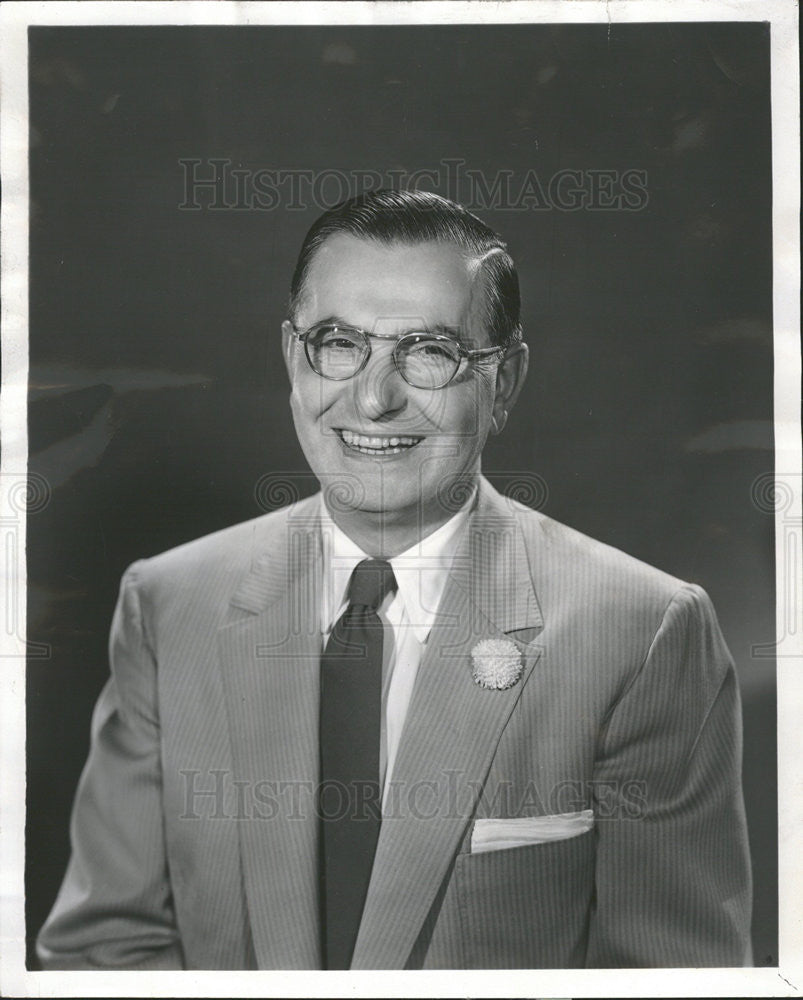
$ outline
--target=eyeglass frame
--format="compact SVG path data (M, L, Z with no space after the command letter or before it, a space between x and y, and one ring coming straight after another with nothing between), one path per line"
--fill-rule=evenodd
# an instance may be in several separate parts
M320 377L332 381L347 381L357 376L366 366L372 354L372 349L369 338L384 340L397 340L391 355L395 368L405 382L415 388L430 390L438 390L447 387L454 379L460 370L460 362L446 381L437 386L417 386L406 377L400 366L397 352L404 341L412 337L426 338L441 343L448 343L456 348L460 357L470 362L493 355L498 355L501 364L508 349L501 345L485 348L470 350L454 338L443 334L435 334L422 331L411 331L398 337L393 334L370 333L361 328L329 321L322 321L314 324L304 331L300 331L289 317L288 322L297 341L304 344L305 357L312 371ZM333 376L324 375L315 368L309 355L307 339L311 333L324 326L330 326L358 334L365 339L365 352L359 367L350 375L338 378Z

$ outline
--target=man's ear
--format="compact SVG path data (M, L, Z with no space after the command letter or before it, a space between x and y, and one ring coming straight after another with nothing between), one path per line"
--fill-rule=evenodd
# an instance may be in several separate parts
M515 404L525 379L528 367L528 345L522 342L515 345L509 350L504 360L497 370L496 390L493 409L492 433L497 434L501 432L505 425L509 414Z
M282 352L285 365L291 385L293 384L294 368L295 342L292 324L288 319L282 322Z

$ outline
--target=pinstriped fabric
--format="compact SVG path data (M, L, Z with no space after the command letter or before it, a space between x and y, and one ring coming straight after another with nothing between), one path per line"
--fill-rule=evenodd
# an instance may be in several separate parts
M431 908L425 919L418 937L408 957L405 968L410 969L435 968L447 969L464 967L462 943L463 929L461 925L459 908L455 901L455 883L450 870L449 876L443 880Z
M594 831L562 841L472 855L463 852L457 856L445 890L433 913L429 915L409 960L407 968L445 969L454 968L557 968L584 967L594 880Z
M320 497L316 495L274 513L263 519L253 522L249 541L250 571L241 575L231 599L232 606L253 613L259 613L282 597L299 569L306 570L319 556Z
M727 965L743 963L748 931L750 880L741 790L739 698L732 665L706 594L498 496L484 481L419 673L393 779L403 785L396 819L386 819L353 964L363 968ZM313 877L317 847L308 805L298 797L289 816L271 788L255 795L259 780L317 781L317 527L315 498L136 565L126 579L112 632L112 685L98 704L92 752L76 807L73 861L58 903L40 938L51 967L83 966L225 968L314 968L318 961ZM469 855L473 817L543 816L590 807L595 810L595 831L570 841ZM483 691L470 680L470 650L483 637L505 637L520 648L526 672L509 691Z
M464 947L462 967L473 969L521 967L576 967L584 965L590 899L593 885L594 845L593 832L565 840L474 855L462 855L457 860L455 876Z
M181 968L182 952L168 887L163 837L158 808L159 784L158 744L150 731L121 709L118 691L111 680L105 687L94 712L92 731L92 756L79 785L71 830L73 852L65 881L39 943L42 957L57 967L73 969L122 966L143 961L156 968ZM98 773L110 760L124 756L125 763L119 770L119 783L112 786L98 779ZM140 820L120 832L114 829L113 816L133 806ZM82 836L84 825L92 829L92 839ZM93 926L92 938L86 941L86 926Z
M454 562L421 665L391 784L400 792L394 799L394 815L384 820L352 968L402 967L409 957L461 841L499 737L541 653L537 646L516 639L524 667L519 683L506 691L486 691L473 682L470 666L471 648L484 638L504 638L504 629L539 629L542 621L514 516L481 489L475 511ZM431 791L431 807L421 807L416 796L420 788ZM493 585L482 585L486 577Z
M278 782L285 782L295 799L272 814L262 811L238 824L245 887L257 960L260 968L315 968L320 966L317 884L318 833L314 789L318 774L318 707L320 638L316 606L304 600L302 586L243 628L227 628L220 634L221 667L233 746L234 772L247 790L276 789L276 801L282 801ZM299 596L307 611L310 629L289 634L279 646L272 642L295 613L304 619L303 609L292 605Z
M284 511L221 532L133 566L124 577L109 641L112 678L96 708L92 747L74 809L72 832L73 854L60 896L39 936L38 948L45 968L256 968L243 882L238 836L237 790L215 638L219 626L242 617L249 592L260 609L265 603L264 579L254 569L272 546L277 563L290 564L288 546L275 543L287 535L288 512ZM228 601L244 581L256 581L237 604Z
M746 959L751 891L747 845L744 836L744 809L739 789L741 753L738 694L732 669L717 670L707 662L700 663L692 678L678 676L672 665L681 650L686 664L695 662L717 630L707 599L690 591L683 594L666 615L666 646L654 648L648 663L611 716L596 772L602 782L619 769L633 732L639 734L641 750L639 768L645 788L644 808L638 822L621 822L600 841L598 853L598 915L589 949L589 961L598 966L656 965L675 966L712 964L710 956L715 952L723 965L740 965ZM688 614L705 617L697 634L680 624ZM696 730L686 721L693 702ZM688 845L682 860L677 858L678 844ZM631 919L614 921L612 914L629 913ZM637 873L645 871L657 873L647 881Z
M288 593L290 566L314 566L307 549L311 515L318 505L307 500L291 511L283 511L219 533L207 540L206 551L191 543L141 566L143 605L153 634L159 666L159 701L164 719L164 805L173 890L182 939L191 942L184 960L189 968L245 968L257 966L244 872L248 856L237 840L270 823L257 817L269 809L257 801L261 782L290 772L268 760L259 763L259 774L246 777L238 740L245 728L227 711L225 682L241 675L222 671L216 635L226 623L252 621L252 613ZM268 660L254 656L253 645L237 661L244 673L254 667L258 678ZM276 635L285 635L299 616L287 616ZM272 555L273 575L263 572L266 553ZM247 696L244 706L258 704ZM196 933L182 933L187 925ZM243 609L253 612L244 618Z
M433 632L422 661L391 783L390 814L384 816L361 927L352 961L352 968L396 968L404 965L463 835L502 731L538 659L539 650L531 646L520 648L523 670L519 683L508 689L488 691L472 681L470 651L481 638L500 638L498 631L455 585L447 589L443 601L445 619L451 623ZM467 634L463 622L469 617L475 625Z

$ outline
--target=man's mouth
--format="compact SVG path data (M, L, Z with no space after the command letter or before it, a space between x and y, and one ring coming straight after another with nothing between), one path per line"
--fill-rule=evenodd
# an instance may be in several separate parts
M340 429L336 432L346 446L363 454L377 456L399 454L409 450L420 442L424 438L409 436L373 436L361 435L345 429Z

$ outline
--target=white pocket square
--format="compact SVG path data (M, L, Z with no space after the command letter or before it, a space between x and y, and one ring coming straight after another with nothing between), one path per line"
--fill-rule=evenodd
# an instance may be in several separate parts
M587 809L582 811L546 816L510 818L475 819L471 840L471 854L530 845L571 838L592 830L594 823L593 810Z

